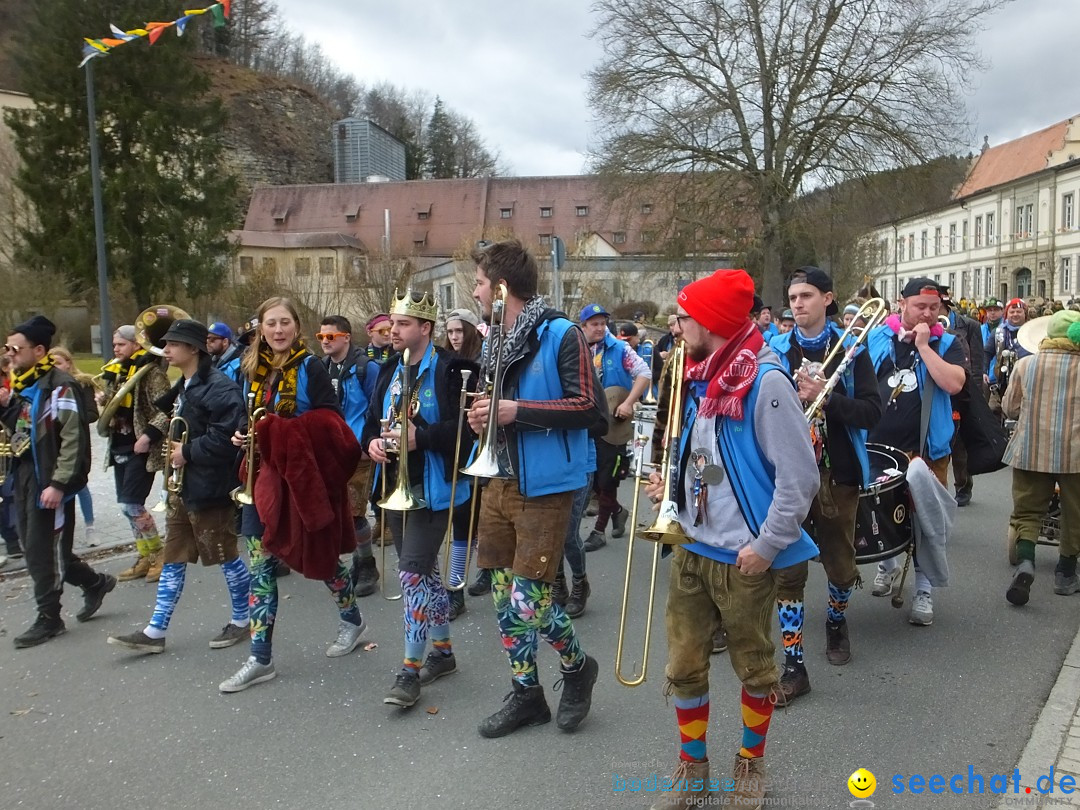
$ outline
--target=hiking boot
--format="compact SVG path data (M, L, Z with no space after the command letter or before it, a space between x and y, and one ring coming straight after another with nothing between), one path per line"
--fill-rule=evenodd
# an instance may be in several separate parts
M419 685L425 686L442 677L452 674L457 671L456 660L454 654L446 655L437 651L431 651L427 656L423 665L419 671Z
M151 560L150 555L140 555L129 568L119 573L116 577L117 581L122 582L145 578L151 564Z
M971 490L963 490L957 492L955 496L955 500L958 507L966 507L972 502L972 494Z
M612 524L611 534L612 538L620 538L624 536L626 527L629 517L629 511L625 508L620 506L618 511L613 514L611 518Z
M521 685L516 681L512 681L512 690L504 699L505 706L494 714L482 720L477 729L480 735L487 738L496 738L504 736L523 726L545 724L551 720L551 713L544 696L543 687L539 684L526 687Z
M584 542L583 547L586 552L591 552L604 547L607 543L604 533L594 529L588 536Z
M449 605L448 621L453 621L465 612L466 608L464 590L448 591Z
M164 552L160 550L148 556L150 560L148 569L145 575L145 581L149 583L155 583L159 581L164 565Z
M570 618L577 618L584 613L588 599L591 594L591 588L587 576L579 578L577 577L572 577L572 588L565 605L565 611Z
M751 807L761 807L766 793L766 786L765 771L763 765L763 757L747 758L737 755L733 773L734 781L732 796L736 798L736 804Z
M209 647L213 649L220 649L232 646L244 639L249 638L250 634L248 625L240 626L234 624L230 622L222 628L221 632L209 641Z
M1008 602L1016 606L1023 606L1029 601L1030 587L1034 579L1034 566L1030 560L1025 559L1020 561L1014 570L1012 579L1006 593L1006 598ZM1055 592L1057 584L1058 574L1055 574Z
M826 656L829 664L840 666L849 663L851 658L848 624L846 620L839 622L826 622Z
M897 586L897 580L901 572L900 568L885 569L879 564L874 580L872 591L872 596L884 597L891 596Z
M421 692L421 686L419 678L414 672L400 672L397 676L394 684L383 700L383 704L395 705L405 709L414 705L419 700Z
M291 574L292 570L285 562L278 560L275 567L274 576L279 579L287 576Z
M783 705L788 705L797 698L810 692L811 687L807 672L804 664L785 664L784 668L779 681L779 697L783 698L779 702Z
M728 649L728 642L726 629L722 626L714 633L711 654L716 654L724 652Z
M367 629L367 625L362 616L359 625L343 619L339 623L339 631L336 641L327 648L326 657L339 657L349 654L360 644Z
M470 596L478 596L491 593L491 569L479 569L474 582L467 589Z
M591 707L592 692L600 670L596 659L586 655L584 663L575 671L561 673L562 678L554 687L556 692L562 684L562 695L557 712L556 723L561 730L574 731L586 717Z
M552 587L551 592L551 596L552 602L560 606L565 607L569 596L569 592L566 582L565 573L560 570Z
M124 635L110 635L107 639L108 644L122 647L139 652L155 654L164 652L165 646L165 637L155 639L147 636L143 630Z
M671 779L671 788L663 793L660 799L651 806L650 810L684 810L695 807L704 806L703 800L710 795L709 784L709 761L693 762L680 758ZM695 783L701 787L697 790L691 789Z
M923 591L917 591L913 599L909 620L911 624L922 626L930 626L933 621L933 608L932 599L930 593Z
M376 561L372 555L368 557L354 557L352 567L351 574L354 596L363 597L376 593L380 576L377 568Z
M1076 574L1069 576L1059 571L1055 571L1054 593L1060 595L1070 595L1080 591L1080 580Z
M253 685L267 681L276 677L276 672L273 662L261 664L254 656L250 656L241 668L235 674L219 685L219 692L232 693L245 690Z
M53 618L39 614L33 625L26 631L14 639L14 646L18 649L33 647L44 643L51 639L64 633L66 629L63 621L59 617Z
M77 621L84 622L92 618L101 607L104 597L116 587L117 579L109 574L101 574L97 585L83 590L84 600L84 606L76 615Z

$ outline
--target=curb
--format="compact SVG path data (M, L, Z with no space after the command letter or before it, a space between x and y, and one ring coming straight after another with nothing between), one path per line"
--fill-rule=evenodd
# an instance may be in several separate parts
M1080 631L1078 631L1066 656L1056 681L1039 716L1029 739L1021 755L1017 766L1021 774L1048 774L1051 767L1057 767L1069 731L1080 703ZM1000 796L994 807L1002 806ZM1024 782L1024 787L1035 787ZM1041 800L1037 807L1044 806Z
M121 555L135 550L135 545L131 539L117 541L108 541L97 545L77 547L73 549L74 554L84 561L92 562ZM9 560L4 567L0 568L0 582L28 574L24 557L16 560Z

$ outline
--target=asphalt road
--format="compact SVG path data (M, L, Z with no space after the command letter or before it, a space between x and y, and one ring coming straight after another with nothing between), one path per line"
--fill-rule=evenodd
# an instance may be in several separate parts
M218 569L192 569L163 655L139 657L105 644L107 633L144 626L154 600L153 585L121 583L92 622L76 624L77 594L67 596L68 633L38 648L16 651L9 640L33 619L28 580L9 578L0 584L0 807L61 808L298 808L302 807L563 808L649 807L655 796L613 792L613 774L641 778L673 771L678 739L673 710L662 698L664 647L662 575L648 683L633 690L616 684L613 666L626 544L617 541L588 557L594 596L578 626L586 649L602 663L592 713L575 735L562 733L551 723L493 741L478 737L476 723L500 707L510 679L488 599L468 598L468 612L452 626L460 672L429 687L416 707L406 712L381 704L401 661L401 605L370 596L361 602L378 648L331 660L323 652L335 635L336 613L323 585L293 575L281 581L283 595L275 641L277 680L228 696L216 688L247 657L246 645L211 651L206 644L227 618L227 595ZM935 593L935 623L928 628L910 626L903 611L860 590L849 608L854 659L848 667L829 667L823 658L824 580L819 567L812 567L806 641L813 692L774 717L768 740L767 765L786 806L847 807L846 777L861 765L877 775L876 807L991 807L991 796L893 796L887 788L893 774L1011 773L1080 623L1076 600L1052 595L1053 551L1040 546L1033 600L1025 609L1011 608L1003 599L1009 571L1002 538L1009 508L1009 471L978 478L973 505L961 511L950 554L954 585ZM738 684L723 654L714 660L709 748L715 774L727 775L740 738ZM540 653L542 679L554 709L557 657L546 647ZM129 563L126 556L97 563L114 574ZM645 577L643 564L635 575L641 606Z

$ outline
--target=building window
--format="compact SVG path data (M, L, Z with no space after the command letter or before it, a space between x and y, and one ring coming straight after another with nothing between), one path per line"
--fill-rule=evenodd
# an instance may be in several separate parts
M576 212L576 216L581 217L587 216L589 212L588 206L584 205L578 205L575 210Z
M241 256L239 259L239 270L242 275L248 275L253 272L254 264L253 256Z
M936 256L941 254L942 246L942 230L940 226L934 228L934 255Z
M553 214L553 210L552 207L546 207L542 206L540 209L540 218L551 218Z
M335 261L334 257L319 257L319 271L320 275L331 275L335 273Z
M1033 236L1036 228L1033 213L1034 209L1033 204L1027 204L1024 209L1025 213L1025 234L1029 237Z
M429 211L418 211L417 216L418 220L429 220Z
M655 241L655 232L646 230L640 231L639 238L640 242L645 243L651 243Z
M1064 194L1062 200L1062 228L1067 231L1073 230L1074 224L1074 193Z
M995 214L993 213L986 213L986 245L992 245L995 243L996 239ZM986 295L990 295L989 291Z
M928 255L928 230L921 230L921 258L926 258Z
M908 253L910 260L915 260L915 236L914 232L910 232L908 236Z
M276 259L271 257L264 257L261 262L261 269L262 273L271 276L276 276L277 270L276 263Z
M500 208L500 219L510 219L512 216L513 208Z
M969 274L967 270L961 272L960 291L960 298L966 298L968 293L968 286Z
M993 294L993 267L987 267L986 269L985 290L984 294L987 298ZM991 215L988 215L988 239L989 237L989 224Z
M622 231L618 231L613 233L613 244L624 244L626 241L626 232Z
M961 245L960 250L968 250L968 241L969 225L968 220L965 219L962 223Z
M1072 257L1064 257L1061 259L1060 286L1061 293L1071 293L1072 289L1072 280L1071 276L1072 262Z
M653 210L653 205L650 203L643 203L641 206L641 214L646 215L651 214Z
M902 262L905 261L905 252L906 246L905 242L902 238L897 241L898 255L898 261Z
M888 279L880 279L880 290L881 296L883 300L888 301Z
M956 284L956 276L955 272L950 272L948 275L948 286L951 293L955 296Z
M948 251L951 253L958 251L957 238L957 228L956 223L950 223L949 228L949 246Z
M455 287L454 283L445 283L440 285L439 290L439 297L441 306L444 312L450 312L456 307L455 296Z
M972 292L974 297L978 297L981 289L982 273L981 268L974 268L972 272L973 272Z
M419 250L424 248L426 244L426 239L414 239L413 242L414 249Z
M304 257L294 259L294 274L297 276L309 276L311 273L311 262L310 258Z
M974 234L974 246L977 248L982 247L983 243L983 217L981 215L975 217Z
M551 239L552 235L549 233L540 233L539 236L539 244L542 246L551 246Z

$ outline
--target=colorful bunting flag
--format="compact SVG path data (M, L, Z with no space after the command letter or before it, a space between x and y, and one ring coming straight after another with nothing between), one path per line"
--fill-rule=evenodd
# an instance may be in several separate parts
M114 25L109 25L113 38L86 38L82 50L83 58L79 65L80 69L91 59L108 55L113 48L134 40L146 38L151 45L157 42L164 31L171 27L176 29L178 36L182 36L188 23L192 18L209 13L213 18L214 28L223 27L230 16L231 8L231 0L222 0L202 9L186 9L182 16L172 22L146 22L145 27L124 31Z

